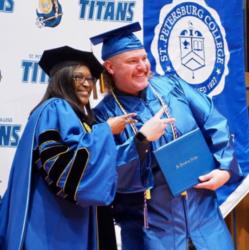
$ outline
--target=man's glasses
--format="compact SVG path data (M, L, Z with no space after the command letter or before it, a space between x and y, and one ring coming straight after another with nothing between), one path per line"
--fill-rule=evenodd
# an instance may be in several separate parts
M82 84L86 82L86 80L89 84L93 84L92 85L96 83L97 79L93 77L86 77L83 75L75 75L74 77L73 75L73 80L78 84Z

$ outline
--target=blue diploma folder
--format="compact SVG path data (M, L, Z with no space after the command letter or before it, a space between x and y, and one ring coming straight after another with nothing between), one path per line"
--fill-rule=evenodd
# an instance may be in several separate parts
M172 194L176 196L185 191L189 188L199 183L198 177L209 172L215 168L216 166L214 159L202 134L199 128L198 128L166 144L154 151L154 154L159 165L168 184Z

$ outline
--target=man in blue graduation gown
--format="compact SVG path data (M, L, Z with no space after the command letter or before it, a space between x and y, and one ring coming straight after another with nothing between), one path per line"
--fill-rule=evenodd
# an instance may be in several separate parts
M114 204L115 221L121 226L122 250L140 249L153 250L186 250L191 240L197 249L230 250L234 248L229 232L221 216L214 191L228 181L233 172L231 168L234 160L234 153L230 143L229 132L226 119L214 108L212 101L209 97L203 95L175 76L151 76L150 65L143 45L133 33L141 28L137 22L94 37L90 39L95 44L103 42L102 53L105 70L105 82L110 88L109 93L94 110L100 122L113 116L131 112L137 113L137 121L136 126L127 125L125 131L119 135L115 136L118 152L118 191ZM175 197L170 193L168 185L153 155L153 151L161 146L186 133L198 127L202 131L217 164L218 168L203 176L199 177L200 183ZM183 149L179 148L179 155Z

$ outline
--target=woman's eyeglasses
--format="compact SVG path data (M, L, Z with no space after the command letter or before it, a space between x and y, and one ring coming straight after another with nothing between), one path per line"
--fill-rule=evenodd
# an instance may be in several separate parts
M86 77L83 75L75 75L74 77L73 75L73 80L78 84L82 84L86 82L86 80L89 84L93 84L92 85L96 83L97 79L93 77Z

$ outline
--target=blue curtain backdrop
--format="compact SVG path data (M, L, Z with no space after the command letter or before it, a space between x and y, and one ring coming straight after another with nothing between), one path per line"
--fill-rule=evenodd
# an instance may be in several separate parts
M144 40L146 49L150 60L152 64L152 70L160 74L177 74L194 87L203 92L213 97L214 102L217 108L228 120L231 132L234 136L235 147L238 161L245 177L249 171L249 126L248 111L246 102L245 79L244 41L243 18L243 4L242 0L221 0L217 1L209 0L193 0L189 1L177 0L158 0L156 1L144 1ZM243 178L240 180L226 185L217 192L220 204L221 204L239 184ZM189 55L183 54L183 49L188 47L191 42L197 41L199 45L197 50L189 48ZM186 77L188 74L191 74L191 78ZM198 73L200 78L198 83Z

